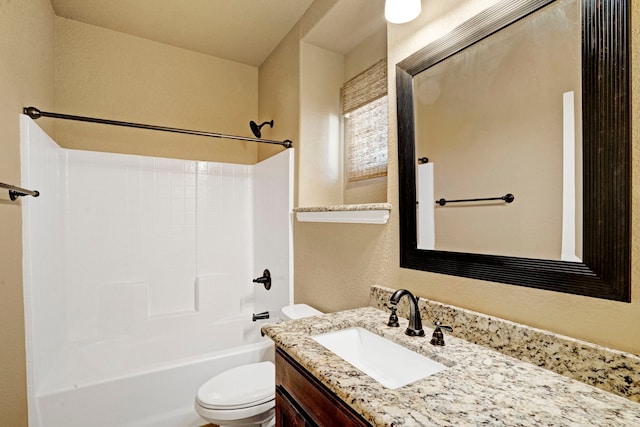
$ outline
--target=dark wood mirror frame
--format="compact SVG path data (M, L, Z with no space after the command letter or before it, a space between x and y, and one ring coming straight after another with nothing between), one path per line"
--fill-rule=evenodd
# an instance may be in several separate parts
M415 128L412 78L422 71L554 1L550 0L503 0L460 26L447 35L422 49L396 65L399 173L400 242L400 266L406 268L626 302L630 302L630 222L631 218L630 121L629 0L581 0L582 33L583 217L583 262L575 262L417 249Z

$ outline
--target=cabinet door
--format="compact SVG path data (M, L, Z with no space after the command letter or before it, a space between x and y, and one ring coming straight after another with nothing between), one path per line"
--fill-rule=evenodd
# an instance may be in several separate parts
M302 413L291 400L285 390L278 386L276 389L276 427L308 427L316 425L309 422Z
M371 426L365 420L284 351L277 349L276 354L276 387L281 391L280 395L288 399L291 406L306 420L306 424L277 424L280 425L308 425L326 427L332 427ZM288 413L288 409L282 411L276 398L276 414L279 412Z

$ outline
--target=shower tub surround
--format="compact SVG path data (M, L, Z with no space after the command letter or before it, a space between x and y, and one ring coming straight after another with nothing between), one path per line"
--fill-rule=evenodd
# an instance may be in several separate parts
M445 333L446 346L436 347L429 344L429 338L434 329L427 327L441 314L445 325L451 320L446 314L474 323L472 316L485 317L480 314L437 303L420 300L426 338L405 336L407 304L403 301L398 311L401 316L399 329L388 327L389 309L378 309L388 302L392 289L373 286L371 294L371 306L311 318L265 325L262 329L275 343L354 410L375 426L458 425L553 425L640 426L640 405L637 394L628 393L623 397L556 373L528 362L524 351L523 358L508 356L494 350ZM448 366L446 370L397 389L387 389L313 340L311 336L354 326L362 327ZM513 323L491 317L491 327L483 334L492 334L506 326L500 340L515 341L509 346L514 347L520 332L514 333ZM575 365L598 372L603 369L601 364L589 365L595 356L589 354L585 357L570 351L563 354ZM551 345L556 350L539 352L553 353L573 340L552 334L541 345ZM638 385L638 356L626 354L628 371L634 371L631 382ZM601 348L594 348L604 360L617 351ZM454 328L467 327L453 320ZM588 354L589 343L580 343ZM480 333L480 326L471 328ZM517 325L524 330L530 329L523 325Z
M251 322L252 313L267 311L274 313L291 301L292 149L252 166L61 149L28 116L21 116L22 183L40 190L39 198L23 202L23 257L29 417L31 427L119 426L190 427L204 424L192 407L197 388L217 373L234 366L273 358L273 344L259 335L260 322ZM251 282L269 267L274 285L269 291Z

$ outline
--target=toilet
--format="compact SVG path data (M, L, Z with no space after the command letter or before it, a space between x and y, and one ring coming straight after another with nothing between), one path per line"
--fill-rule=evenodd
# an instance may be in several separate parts
M221 426L258 426L267 427L275 424L275 365L270 361L242 365L225 371L217 375L206 382L198 389L194 406L197 413L208 422ZM284 320L300 318L324 314L314 308L305 304L293 304L282 308L281 313Z

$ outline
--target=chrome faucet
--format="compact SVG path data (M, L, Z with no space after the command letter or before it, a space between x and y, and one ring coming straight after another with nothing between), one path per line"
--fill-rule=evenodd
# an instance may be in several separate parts
M401 298L406 295L409 299L410 312L409 319L409 324L404 333L410 336L424 336L425 334L422 325L418 303L419 297L415 297L412 293L405 289L400 289L393 293L390 299L390 304L397 305Z

